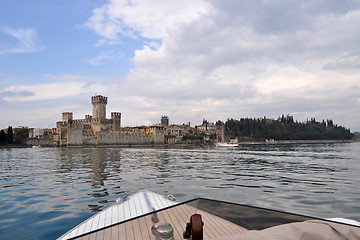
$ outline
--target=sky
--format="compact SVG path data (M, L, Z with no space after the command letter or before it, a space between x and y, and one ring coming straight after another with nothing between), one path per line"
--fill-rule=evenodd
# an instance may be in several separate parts
M157 124L163 115L168 116L171 124L191 123L192 126L201 124L204 118L210 122L225 121L229 118L277 118L282 115L292 115L296 121L331 119L334 123L360 132L360 0L316 0L312 1L282 0L186 0L179 1L159 0L0 0L0 128L27 126L31 128L54 128L62 116L62 112L73 112L75 119L83 119L85 115L92 114L91 96L103 95L108 97L107 118L113 112L122 112L122 126L133 126Z

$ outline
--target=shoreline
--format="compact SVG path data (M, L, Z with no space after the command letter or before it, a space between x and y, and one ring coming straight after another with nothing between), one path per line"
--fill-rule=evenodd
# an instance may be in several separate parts
M273 140L275 141L270 141L264 142L254 141L238 142L239 145L259 145L263 144L263 145L282 144L312 144L331 143L343 143L360 142L360 140Z
M40 147L44 148L85 148L89 147L100 148L142 148L140 147L149 148L153 148L179 146L214 146L214 143L204 143L200 144L198 143L194 144L184 143L177 144L160 144L156 145L148 144L144 145L138 144L134 145L130 144L124 144L118 145L114 144L110 145L74 145L66 146L44 145ZM360 140L275 140L273 141L265 141L267 142L259 141L249 141L237 142L237 144L242 145L265 145L288 144L314 144L337 143L345 143L360 142ZM13 148L32 148L32 145L4 145L0 147L0 149Z

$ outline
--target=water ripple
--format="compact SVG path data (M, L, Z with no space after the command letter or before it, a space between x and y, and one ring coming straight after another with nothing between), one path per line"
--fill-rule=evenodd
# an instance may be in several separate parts
M54 239L94 213L115 202L116 197L127 195L142 189L148 189L165 195L172 194L180 201L196 197L206 197L248 204L321 217L346 217L360 220L360 186L358 157L360 153L360 143L345 144L311 144L242 146L237 149L218 149L214 148L202 149L99 148L51 148L29 149L0 149L0 239Z

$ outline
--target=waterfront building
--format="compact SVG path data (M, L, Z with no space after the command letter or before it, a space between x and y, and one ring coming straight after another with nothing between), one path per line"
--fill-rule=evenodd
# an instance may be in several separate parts
M110 145L114 146L123 145L157 145L164 144L164 126L154 126L134 128L129 129L121 128L121 112L111 112L111 119L106 119L106 107L108 98L99 94L91 97L91 102L93 106L93 111L92 115L85 115L85 119L73 119L73 112L62 112L62 121L58 121L52 139L52 143L46 142L45 145L66 146L79 146L88 145L103 146ZM37 145L41 145L40 138L35 141L29 141L28 144Z

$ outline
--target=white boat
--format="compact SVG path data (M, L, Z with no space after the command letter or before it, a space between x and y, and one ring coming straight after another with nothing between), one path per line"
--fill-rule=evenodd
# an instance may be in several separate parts
M240 145L236 143L226 142L218 142L217 144L216 142L216 147L237 147Z
M176 204L175 198L171 196L164 196L159 194L144 190L123 198L121 199L117 199L117 203L105 209L81 223L77 226L59 238L57 240L62 240L73 239L76 237L91 233L100 229L106 228L113 225L122 223L140 216L162 209L172 206Z
M42 146L40 145L33 145L32 148L40 148Z
M339 239L360 240L360 223L353 220L343 224L344 219L326 220L262 208L202 198L198 198L181 203L176 202L172 196L167 197L148 191L141 191L105 209L77 226L62 236L57 240L73 239L90 240L112 240L131 239L174 240L187 239L198 240L202 239L231 240L237 239L242 240L299 239L303 240L324 239Z

